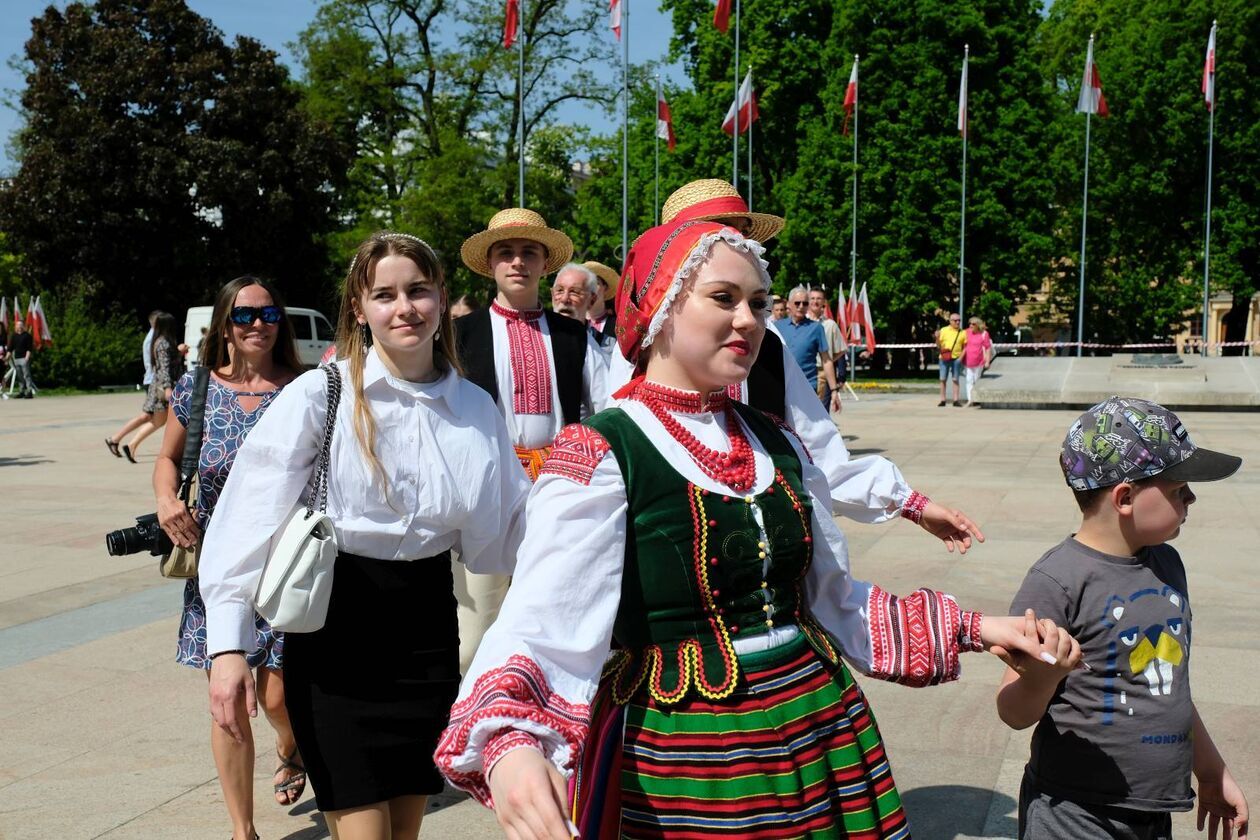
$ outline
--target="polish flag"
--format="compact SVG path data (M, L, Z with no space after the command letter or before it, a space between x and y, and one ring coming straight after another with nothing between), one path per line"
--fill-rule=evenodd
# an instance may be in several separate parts
M503 40L503 45L505 49L511 49L517 39L519 22L519 0L506 0Z
M1208 110L1213 111L1215 102L1215 55L1217 26L1215 20L1210 31L1201 87Z
M13 322L15 327L20 322L23 320L21 310L19 304L18 298L15 294L13 301Z
M34 298L28 298L28 305L26 315L26 320L27 328L32 338L34 350L38 350L42 349L42 337L39 322L39 315Z
M1093 48L1094 40L1091 34L1088 47L1085 67L1082 80L1082 84L1076 109L1077 113L1097 114L1102 117L1109 116L1109 109L1103 93L1101 79L1094 61Z
M968 53L965 52L960 82L958 106L958 114L957 129L962 137L968 137Z
M721 32L725 34L729 28L729 21L731 14L731 0L717 0L713 21L716 28Z
M876 348L876 344L870 307L867 297L867 290L865 282L862 287L856 308L854 323L854 343L864 343L867 353L873 353Z
M733 102L723 123L722 128L725 133L734 135L735 131L736 110L738 107L738 116L739 132L743 133L748 130L752 122L758 119L759 113L751 77L750 69L739 89L737 100Z
M618 41L621 39L622 18L621 13L621 0L610 0L610 26Z
M838 288L838 300L834 318L846 343L849 335L849 306L844 294L842 284Z
M843 107L845 112L845 120L843 130L843 134L847 136L849 133L849 124L857 104L858 74L858 57L855 56L843 103Z
M676 139L672 124L672 116L667 102L662 93L658 92L658 99L657 103L658 115L656 131L656 136L661 139L666 140L668 151L672 152L676 145Z
M42 307L42 299L37 297L35 303L37 313L40 338L45 346L52 346L52 337L48 325L48 321L45 313Z
M849 298L847 303L846 318L847 331L845 336L847 341L858 341L858 323L859 314L858 309L859 301L855 277L851 282Z
M8 316L8 299L0 295L0 326L7 326Z

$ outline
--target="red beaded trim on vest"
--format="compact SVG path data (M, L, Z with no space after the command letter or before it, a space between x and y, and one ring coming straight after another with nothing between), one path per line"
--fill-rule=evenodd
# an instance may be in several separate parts
M571 424L564 427L555 438L551 450L539 471L540 475L546 474L562 476L582 485L589 485L594 472L611 447L607 440L595 429L579 424Z
M495 301L491 303L491 310L504 318L509 342L509 356L512 374L513 400L513 412L518 415L550 415L553 410L551 390L551 367L540 325L543 314L542 310L513 310L505 307Z
M901 512L901 516L917 524L921 523L924 509L930 502L929 497L917 491L913 491L903 506Z

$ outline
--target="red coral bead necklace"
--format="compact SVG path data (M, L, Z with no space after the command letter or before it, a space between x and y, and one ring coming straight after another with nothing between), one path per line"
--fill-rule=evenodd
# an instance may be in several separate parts
M681 425L669 410L670 406L686 410L679 403L677 391L668 390L645 381L637 387L632 395L646 406L675 440L686 449L691 458L704 473L714 480L739 492L750 490L755 482L755 462L752 449L737 417L726 400L710 400L709 405L701 406L698 396L693 410L721 410L725 412L726 430L732 444L731 452L720 452L705 445L693 434Z

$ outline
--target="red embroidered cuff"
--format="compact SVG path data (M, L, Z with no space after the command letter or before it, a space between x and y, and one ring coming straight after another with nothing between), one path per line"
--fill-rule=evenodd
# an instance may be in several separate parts
M962 611L959 632L959 647L961 652L981 652L985 650L981 637L982 612Z
M488 779L493 768L499 759L514 749L528 747L542 752L541 742L533 735L525 731L510 728L501 730L490 738L484 747L482 756L485 778Z
M931 500L925 495L917 491L913 491L901 509L901 514L904 518L908 519L917 524L921 523L922 519L923 511Z

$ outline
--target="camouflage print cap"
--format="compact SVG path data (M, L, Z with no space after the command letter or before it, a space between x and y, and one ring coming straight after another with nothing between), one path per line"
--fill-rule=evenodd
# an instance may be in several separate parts
M1236 472L1241 464L1241 458L1197 447L1193 444L1184 425L1173 412L1153 402L1136 398L1113 396L1087 410L1073 423L1062 445L1060 460L1067 484L1076 490L1089 490L1161 475L1173 481L1208 481L1224 479Z

